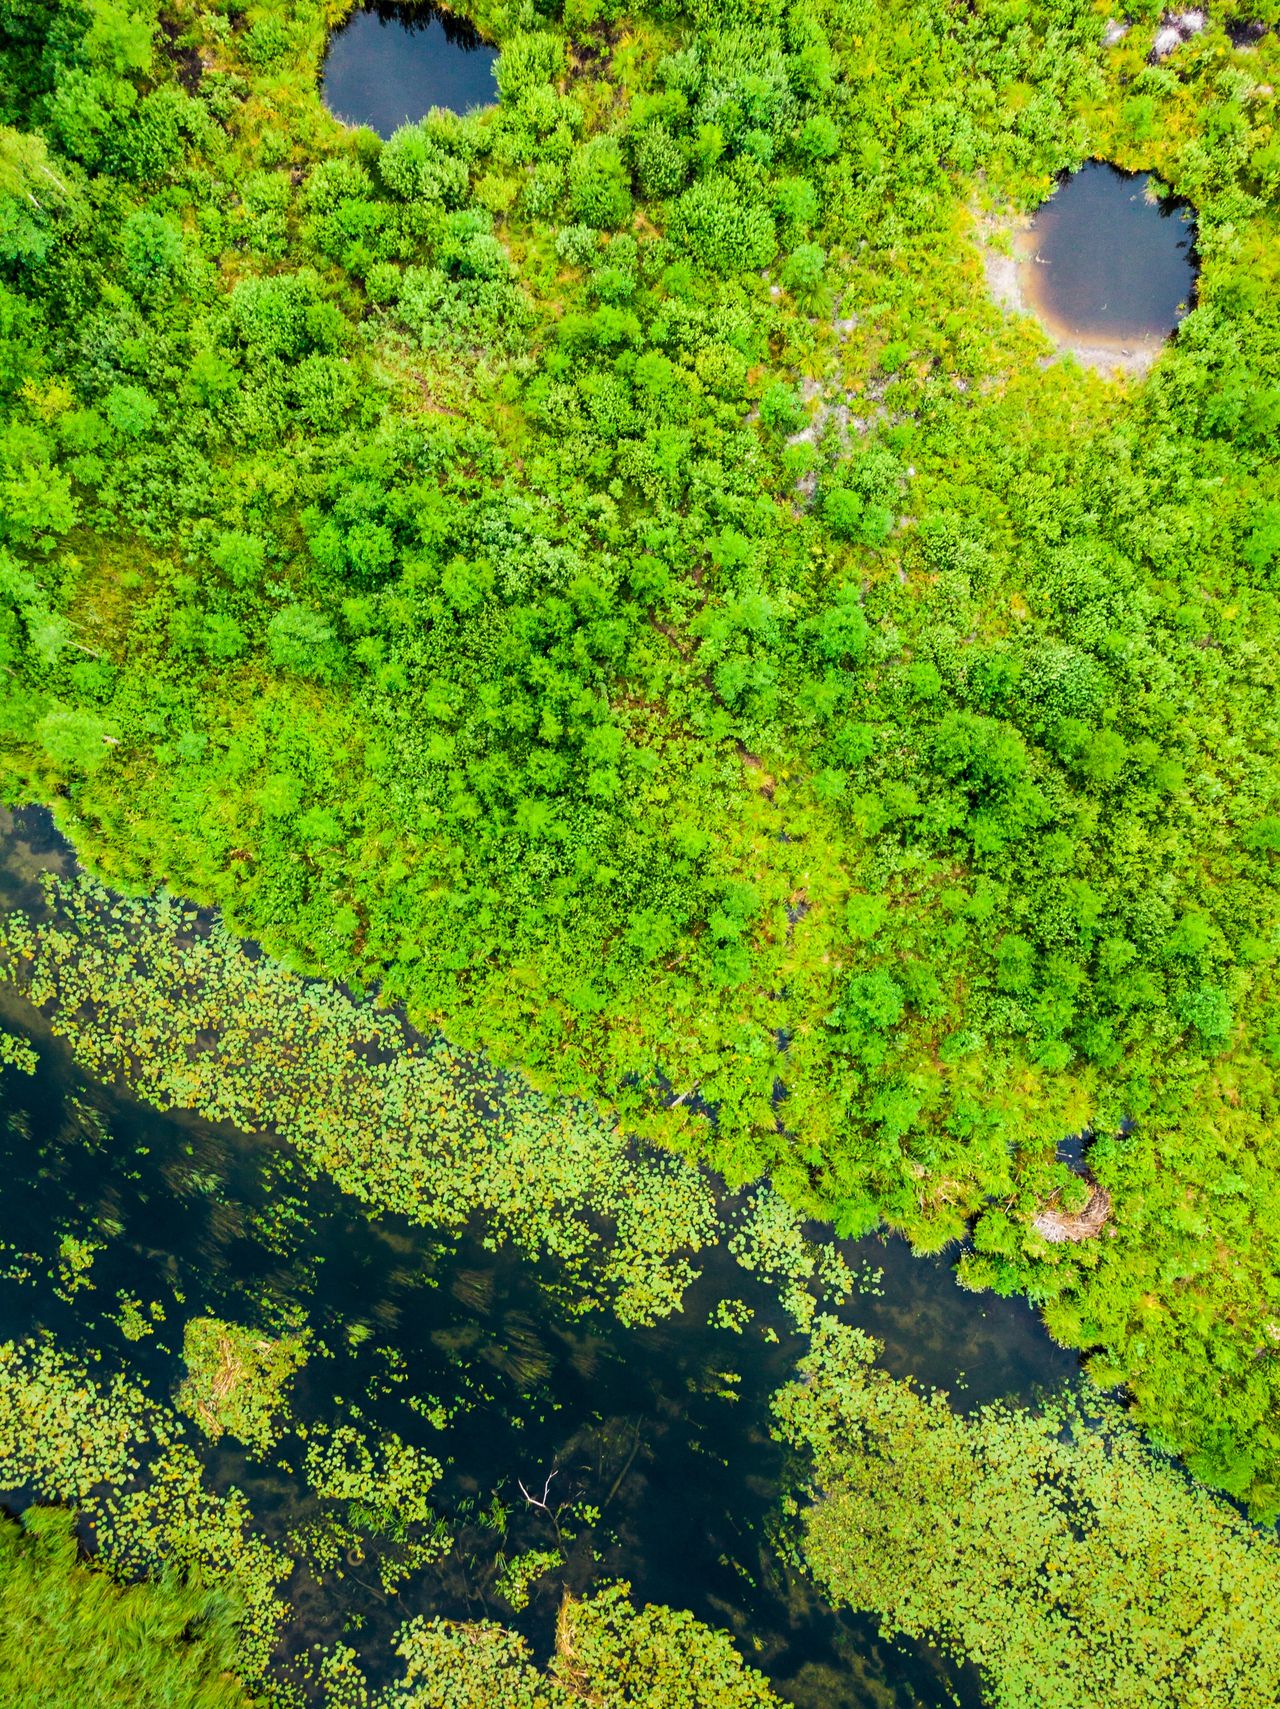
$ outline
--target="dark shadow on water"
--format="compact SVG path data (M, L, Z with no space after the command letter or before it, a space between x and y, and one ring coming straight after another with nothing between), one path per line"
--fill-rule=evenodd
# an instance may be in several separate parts
M739 1267L723 1247L705 1253L681 1313L650 1328L626 1329L608 1314L573 1315L555 1267L493 1243L478 1225L447 1235L389 1216L373 1219L328 1181L309 1178L287 1144L180 1112L165 1115L84 1077L42 1018L18 997L3 996L0 1018L39 1047L38 1075L0 1070L0 1340L49 1329L61 1346L92 1356L98 1381L122 1369L163 1401L181 1382L184 1323L207 1312L273 1332L296 1321L311 1329L317 1349L295 1383L293 1417L308 1429L347 1422L355 1405L372 1439L393 1431L445 1467L434 1496L456 1539L446 1559L418 1571L390 1598L378 1591L376 1563L387 1542L370 1533L360 1569L339 1580L301 1567L284 1590L296 1611L279 1660L286 1669L313 1644L347 1638L381 1684L395 1672L390 1639L412 1614L496 1619L523 1629L540 1658L550 1653L561 1590L626 1577L638 1600L671 1604L732 1632L742 1650L799 1709L978 1709L979 1678L923 1643L889 1643L870 1618L835 1613L784 1557L787 1455L770 1434L770 1397L790 1377L803 1346L773 1289ZM963 1292L947 1259L916 1259L900 1239L839 1243L854 1272L882 1274L839 1313L882 1341L888 1370L948 1390L959 1407L1056 1388L1076 1371L1074 1356L1054 1346L1025 1302ZM290 1432L264 1463L225 1438L215 1446L192 1432L213 1488L244 1490L260 1527L274 1541L320 1516L303 1474L303 1438ZM39 869L72 862L42 811L0 822L0 906L31 908ZM565 1567L535 1587L528 1609L514 1613L496 1593L494 1556L553 1546L548 1516L526 1505L518 1484L540 1491L552 1470L565 1538ZM57 1286L61 1235L98 1243L84 1286L65 1299ZM142 1339L128 1340L120 1323L122 1295L160 1312ZM741 1335L709 1320L730 1299L752 1313ZM483 1519L496 1498L506 1514L498 1530ZM447 1420L431 1420L431 1396L452 1410Z
M1196 269L1194 215L1185 202L1151 199L1149 173L1126 173L1106 162L1092 161L1062 182L1033 218L1026 249L1030 262L1022 270L1028 298L1053 331L1100 345L1158 341L1170 334L1194 300Z
M495 103L496 94L493 73L498 51L483 39L469 22L428 5L396 5L378 0L355 11L331 39L322 72L322 89L326 106L347 124L369 126L385 139L406 122L417 122L435 106L461 114Z
M284 1589L297 1611L279 1658L286 1670L315 1643L347 1638L380 1684L395 1675L390 1638L412 1614L498 1619L523 1629L541 1657L550 1653L560 1592L623 1576L640 1599L684 1607L727 1629L788 1700L812 1709L980 1703L977 1676L922 1645L884 1641L870 1619L833 1613L774 1547L787 1456L769 1434L769 1397L788 1377L802 1347L771 1291L714 1251L677 1318L629 1331L604 1314L578 1319L563 1308L554 1267L487 1244L478 1227L446 1238L391 1216L372 1221L328 1184L307 1180L286 1149L188 1115L164 1115L85 1080L33 1015L7 1000L3 1020L37 1042L42 1063L36 1079L1 1070L0 1340L49 1329L59 1346L87 1357L99 1382L122 1370L162 1401L180 1385L184 1323L208 1312L270 1331L301 1320L317 1344L293 1391L293 1416L311 1430L348 1421L353 1403L372 1441L392 1430L443 1463L435 1498L457 1538L446 1560L417 1572L390 1598L377 1589L378 1535L362 1539L363 1565L340 1580L301 1567ZM910 1363L909 1337L947 1332L923 1361L939 1376L955 1377L954 1349L991 1373L995 1390L1031 1371L939 1266L913 1266L906 1249L864 1242L859 1256L888 1262L885 1299L856 1298L850 1314L894 1340L895 1367ZM216 1445L191 1432L213 1489L244 1491L261 1531L275 1542L320 1515L303 1474L303 1440L291 1431L263 1462L226 1437ZM537 1492L553 1470L567 1560L517 1615L496 1594L494 1556L553 1546L552 1522L523 1502L518 1482ZM58 1294L58 1245L64 1233L97 1245L84 1283L67 1299ZM707 1315L723 1298L741 1299L756 1315L742 1336L711 1325ZM128 1340L119 1321L124 1295L158 1318L140 1340ZM441 1426L420 1409L430 1396L453 1409ZM483 1520L495 1499L507 1510L502 1530ZM0 1501L19 1509L31 1493L0 1491Z

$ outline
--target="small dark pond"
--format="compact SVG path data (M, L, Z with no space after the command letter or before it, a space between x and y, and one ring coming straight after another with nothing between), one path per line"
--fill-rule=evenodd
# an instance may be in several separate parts
M358 9L331 38L322 73L323 98L330 111L347 124L368 126L386 139L403 123L419 121L435 106L461 114L494 103L496 93L493 72L498 50L484 41L469 22L429 5L397 5L377 0Z
M84 1076L35 1010L8 994L0 996L0 1020L39 1049L38 1074L0 1071L0 1340L49 1329L61 1347L93 1357L100 1382L119 1369L165 1400L182 1380L183 1324L207 1313L264 1328L305 1323L316 1345L293 1390L293 1416L303 1427L334 1426L356 1414L372 1435L394 1431L445 1466L434 1496L456 1539L450 1554L387 1597L377 1588L378 1535L368 1537L363 1568L338 1580L300 1568L284 1589L296 1612L279 1662L283 1671L312 1644L343 1639L357 1647L378 1684L394 1673L389 1638L413 1614L497 1619L524 1629L539 1656L550 1653L560 1591L623 1576L640 1600L669 1603L729 1629L786 1700L809 1709L977 1709L978 1677L924 1645L887 1643L869 1618L835 1614L778 1553L786 1458L769 1433L769 1397L789 1376L802 1347L776 1297L721 1249L708 1253L682 1313L650 1329L626 1330L611 1317L568 1314L553 1263L536 1263L473 1229L447 1237L391 1216L373 1220L328 1182L309 1178L283 1143L183 1114L162 1114ZM900 1240L841 1243L851 1266L883 1272L877 1287L855 1295L842 1314L884 1341L887 1368L949 1390L963 1406L1060 1386L1076 1369L1073 1356L1052 1344L1025 1303L963 1293L944 1261L914 1259ZM213 1488L243 1490L260 1529L274 1541L317 1516L303 1473L301 1436L288 1434L264 1463L227 1438L214 1446L193 1433ZM560 1500L599 1508L597 1518L573 1524L564 1567L537 1585L527 1611L515 1616L496 1594L494 1556L553 1545L549 1519L523 1503L517 1480L538 1491L553 1469ZM32 908L38 871L70 863L45 814L0 815L0 906ZM96 1244L91 1265L72 1294L58 1281L58 1252L63 1235ZM120 1317L123 1296L159 1307L149 1334L130 1340ZM743 1300L756 1316L741 1336L707 1321L723 1299ZM441 1397L455 1409L443 1424L425 1415L423 1397ZM0 1491L0 1501L19 1508L30 1492Z
M1152 198L1149 173L1125 173L1107 162L1091 161L1063 182L1035 215L1027 240L1022 278L1031 304L1054 331L1090 343L1115 346L1161 340L1172 332L1193 299L1196 274L1194 216L1185 203Z

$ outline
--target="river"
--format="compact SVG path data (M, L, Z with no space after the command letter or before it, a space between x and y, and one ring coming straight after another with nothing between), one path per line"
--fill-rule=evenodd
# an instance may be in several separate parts
M5 1339L50 1330L60 1346L96 1359L95 1373L124 1372L165 1401L181 1382L184 1322L205 1313L266 1328L306 1325L318 1348L295 1381L290 1433L263 1462L225 1436L216 1445L193 1433L213 1489L245 1491L258 1528L277 1541L315 1510L301 1468L303 1431L358 1416L370 1435L392 1430L443 1462L436 1503L454 1528L454 1548L388 1598L375 1582L376 1539L342 1579L298 1569L285 1590L295 1610L279 1660L342 1635L362 1653L374 1679L391 1678L388 1638L403 1618L418 1612L513 1623L547 1654L561 1590L622 1576L640 1600L669 1603L729 1629L786 1700L815 1709L980 1703L977 1675L925 1645L886 1642L869 1619L836 1614L785 1561L780 1501L789 1467L769 1431L769 1397L788 1377L804 1345L772 1290L719 1247L704 1255L682 1311L650 1328L624 1328L611 1314L572 1315L553 1263L535 1261L473 1227L448 1237L395 1217L372 1218L326 1179L312 1179L283 1142L181 1113L162 1114L83 1075L37 1011L8 993L4 1021L39 1051L36 1075L3 1069L5 1193L0 1196L0 1328ZM1052 1344L1026 1304L963 1292L947 1260L914 1258L900 1240L873 1238L839 1247L864 1284L841 1312L883 1341L888 1369L949 1390L960 1407L1007 1395L1027 1399L1072 1377L1075 1357ZM6 908L34 906L40 869L68 869L72 858L43 811L23 810L0 823L0 898ZM557 1540L549 1515L524 1501L552 1474L557 1502L577 1505L579 1517L561 1518L565 1565L535 1586L528 1607L515 1615L494 1593L494 1553L548 1548ZM72 1292L56 1260L64 1235L93 1246L91 1262ZM121 1326L122 1297L159 1308L149 1333L131 1340ZM717 1325L708 1314L729 1298L755 1314L742 1334ZM424 1415L427 1396L452 1409L444 1426ZM493 1530L494 1497L505 1512L505 1535Z

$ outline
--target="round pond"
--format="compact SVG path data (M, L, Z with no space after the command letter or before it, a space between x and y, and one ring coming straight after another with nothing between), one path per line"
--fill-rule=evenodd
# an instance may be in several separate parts
M461 114L492 104L495 98L493 68L498 56L496 48L484 41L469 22L429 5L397 5L375 0L356 10L331 39L322 74L322 95L331 113L348 124L369 126L385 139L406 122L417 122L435 106Z
M1021 246L1021 284L1024 298L1053 334L1064 342L1119 351L1159 345L1176 327L1193 299L1196 274L1194 214L1184 203L1156 198L1149 173L1125 173L1107 162L1091 161L1060 185L1035 216Z

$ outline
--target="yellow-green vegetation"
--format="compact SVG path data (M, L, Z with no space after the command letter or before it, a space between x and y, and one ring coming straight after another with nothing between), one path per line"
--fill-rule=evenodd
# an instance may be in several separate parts
M778 1702L761 1674L746 1665L724 1633L710 1631L688 1613L650 1605L637 1612L630 1604L627 1585L621 1583L583 1600L568 1598L561 1607L551 1675L563 1684L571 1702L579 1698L602 1709L615 1709L660 1703L672 1709L776 1709Z
M780 1709L780 1703L761 1674L745 1665L725 1634L708 1629L690 1615L655 1606L633 1607L627 1585L618 1583L581 1600L567 1596L559 1613L555 1652L545 1674L535 1664L527 1641L491 1623L411 1622L402 1633L397 1650L406 1663L403 1683L372 1701L377 1709L570 1709L581 1704L600 1709Z
M90 1275L95 1255L101 1248L102 1243L84 1239L67 1232L60 1238L58 1256L58 1290L62 1298L70 1301L78 1291L90 1286Z
M495 1583L496 1590L509 1607L518 1612L528 1607L530 1587L545 1574L563 1565L563 1554L558 1548L550 1550L528 1550L504 1560Z
M811 1352L774 1404L780 1432L808 1457L814 1502L804 1514L803 1557L834 1600L878 1614L889 1633L930 1636L977 1662L997 1709L1214 1709L1227 1704L1266 1704L1280 1700L1280 1554L1274 1534L1255 1530L1227 1503L1195 1486L1178 1467L1154 1457L1113 1402L1059 1401L1039 1413L999 1406L958 1417L941 1395L928 1395L874 1367L875 1343L828 1318L819 1321Z
M25 1074L34 1074L38 1066L37 1054L28 1042L13 1035L0 1027L0 1064L14 1067Z
M692 1164L633 1144L584 1103L559 1104L442 1040L408 1040L401 1024L329 986L305 981L266 959L254 959L218 924L198 932L194 914L166 899L131 901L88 881L48 884L53 918L35 921L15 911L0 919L0 973L36 1004L49 1006L56 1030L68 1037L84 1066L101 1078L124 1075L137 1093L160 1108L183 1107L251 1129L272 1129L292 1142L312 1169L325 1171L377 1211L394 1211L441 1228L458 1228L477 1213L529 1251L549 1251L563 1262L588 1304L608 1299L625 1322L647 1322L676 1308L696 1270L690 1259L719 1231L712 1186ZM807 1261L794 1216L772 1204L771 1246Z
M235 1674L232 1609L221 1594L189 1587L174 1580L123 1587L78 1560L73 1513L57 1508L29 1508L20 1523L0 1518L0 1664L6 1709L248 1709L249 1701Z
M133 1294L123 1290L117 1294L120 1308L117 1320L123 1336L129 1341L139 1341L154 1333L157 1324L164 1321L165 1313L161 1301L151 1301L145 1311L140 1300Z
M353 1424L341 1424L331 1429L321 1425L310 1430L304 1461L307 1482L321 1503L321 1521L304 1540L307 1552L314 1561L322 1562L336 1541L363 1533L398 1545L380 1554L378 1572L385 1593L394 1594L402 1580L446 1554L451 1544L449 1528L437 1515L430 1495L443 1470L436 1459L406 1443L394 1432L383 1432L372 1441Z
M154 1709L227 1709L247 1701L237 1680L249 1681L277 1709L298 1709L317 1698L271 1668L290 1610L277 1593L296 1563L264 1541L241 1494L213 1495L176 1417L122 1377L103 1383L50 1346L0 1345L0 1489L21 1486L81 1507L106 1570L77 1567L69 1516L38 1509L31 1536L0 1522L0 1671L18 1684L13 1709L124 1709L129 1701ZM395 1652L405 1665L395 1686L371 1691L353 1652L340 1645L318 1657L312 1676L328 1709L566 1709L579 1702L601 1709L775 1709L777 1701L760 1674L745 1665L727 1634L711 1630L687 1613L651 1606L635 1609L627 1585L615 1584L562 1604L555 1653L545 1674L535 1666L526 1640L493 1624L413 1620L400 1631ZM420 1541L398 1558L404 1572L423 1565L448 1546L430 1527L429 1492L441 1468L391 1436L373 1447L350 1425L314 1432L307 1453L307 1474L321 1502ZM508 1590L559 1564L558 1552L546 1551L512 1564ZM109 1575L165 1574L156 1586L119 1590ZM383 1565L383 1590L393 1595L403 1573ZM184 1585L218 1584L218 1596ZM22 1697L24 1668L32 1693Z
M114 1288L131 1235L121 1192L95 1191L82 1204L105 1207L98 1278L57 1311L91 1323L94 1292L113 1326L127 1305L156 1326L153 1337L111 1336L84 1362L43 1336L0 1347L0 1488L77 1506L102 1569L119 1579L168 1573L224 1588L237 1607L232 1655L237 1675L276 1709L480 1708L486 1703L699 1709L775 1702L744 1658L775 1665L781 1641L808 1644L807 1590L789 1580L762 1604L717 1597L733 1639L672 1608L643 1607L599 1582L620 1572L609 1553L620 1547L644 1566L645 1550L622 1542L650 1502L675 1526L704 1498L672 1471L680 1437L631 1414L636 1388L602 1369L611 1343L639 1352L648 1335L574 1324L573 1361L589 1378L550 1440L506 1435L513 1408L474 1374L480 1272L454 1271L463 1311L438 1338L409 1323L428 1295L385 1292L362 1268L357 1324L312 1301L307 1372L293 1380L303 1318L289 1283L335 1249L295 1226L296 1252L261 1315L293 1338L287 1355L241 1324L140 1304L158 1290ZM965 1418L873 1368L873 1345L824 1316L807 1314L814 1348L776 1402L778 1428L808 1468L808 1490L776 1512L777 1462L761 1449L768 1388L750 1381L764 1344L742 1301L725 1292L710 1317L735 1335L708 1333L701 1311L686 1326L705 1348L697 1365L660 1394L654 1413L699 1418L697 1468L724 1465L736 1530L770 1529L730 1557L757 1586L781 1571L776 1548L809 1566L826 1595L878 1614L889 1632L932 1636L981 1664L999 1709L1235 1703L1276 1688L1278 1544L1147 1447L1114 1405L1068 1400L1041 1416L999 1408ZM35 1143L37 1177L92 1133L118 1184L165 1145L137 1189L143 1242L166 1203L152 1183L199 1179L234 1251L242 1200L194 1124L141 1120L134 1149L123 1124L94 1124L73 1080L59 1088L76 1122L19 1123L10 1156ZM731 1238L754 1300L769 1292L835 1284L833 1255L809 1252L771 1194L751 1198ZM519 1618L523 1632L422 1618L399 1633L402 1678L392 1657L396 1606L433 1612L456 1585ZM715 1387L752 1421L721 1450L697 1395ZM197 1398L174 1385L184 1352L195 1389L226 1422L221 1449L179 1409ZM532 1393L523 1374L514 1412L560 1411L565 1402L539 1369ZM189 1300L209 1245L197 1234L175 1291ZM414 1247L388 1226L385 1262L398 1280ZM400 1335L431 1342L428 1387ZM666 1475L620 1494L632 1467L649 1462ZM680 1327L661 1327L658 1360L680 1357ZM346 1355L371 1343L379 1350L359 1374ZM285 1253L265 1227L258 1235L274 1266ZM22 1285L6 1285L5 1310L22 1309ZM248 1440L264 1431L246 1463L230 1432ZM417 1399L446 1415L423 1429ZM495 1319L513 1339L523 1313ZM56 1275L43 1273L44 1297L58 1299ZM265 1203L282 1218L288 1196L274 1193ZM58 1052L42 1046L42 1084ZM582 1429L581 1408L609 1427ZM455 1295L442 1264L438 1298ZM401 1408L379 1404L400 1385ZM43 1086L16 1086L33 1104ZM596 1483L577 1482L594 1460Z
M856 1232L884 1219L935 1249L976 1223L972 1284L1028 1293L1204 1478L1273 1510L1280 1453L1276 1178L1268 1159L1277 1098L1276 580L1280 562L1277 54L1273 4L1224 6L1165 62L1147 63L1158 9L1144 4L1117 45L1087 0L662 0L627 14L612 0L480 0L474 20L501 47L494 108L465 118L439 112L382 142L327 115L315 85L335 0L0 0L0 739L8 790L48 800L106 876L195 896L296 964L404 999L414 1020L713 1162L737 1184L767 1173L792 1205ZM1030 207L1090 153L1146 169L1197 206L1199 300L1146 384L1113 383L1068 361L986 298L977 218ZM1086 1125L1114 1215L1100 1239L1053 1244L1034 1225L1045 1200L1077 1192L1052 1145ZM391 1143L384 1164L411 1195L420 1157ZM504 1174L477 1153L481 1200Z
M74 1504L86 1518L107 1565L125 1579L169 1571L219 1588L236 1603L235 1666L241 1680L262 1682L286 1610L277 1593L290 1568L289 1558L248 1527L249 1505L236 1490L217 1495L206 1487L200 1459L185 1440L181 1422L122 1376L97 1383L83 1365L46 1342L0 1345L0 1489L34 1488L42 1501Z
M190 1320L184 1329L183 1352L188 1372L175 1398L179 1410L190 1415L214 1442L226 1432L259 1454L266 1454L278 1439L287 1416L287 1390L291 1379L307 1360L307 1341L305 1335L266 1336L246 1326L209 1317Z

